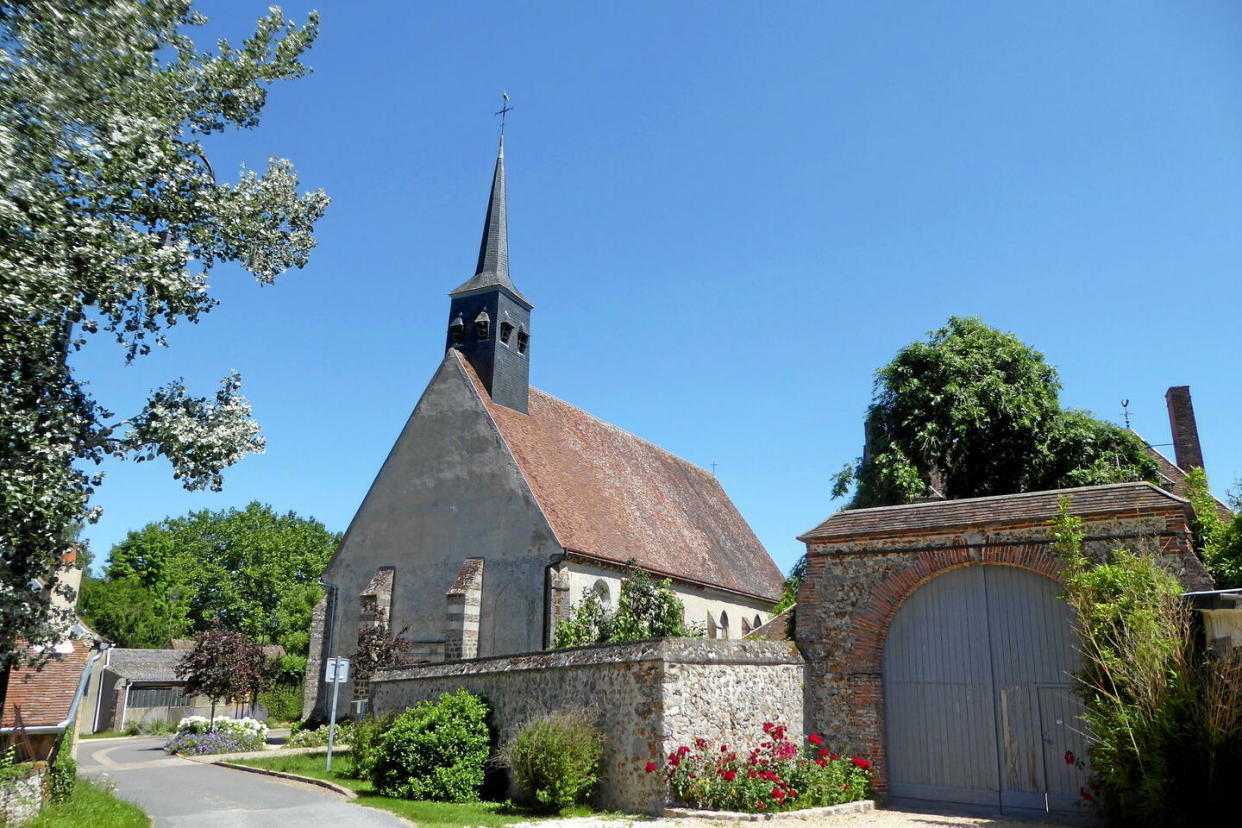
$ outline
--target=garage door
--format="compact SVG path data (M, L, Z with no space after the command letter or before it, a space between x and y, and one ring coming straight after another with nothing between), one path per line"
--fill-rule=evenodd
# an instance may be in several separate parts
M1081 813L1080 789L1086 784L1081 708L1071 676L1078 663L1070 608L1060 597L1061 587L1051 579L1011 566L970 566L934 578L909 597L893 620L885 647L884 670L887 760L892 801L922 807L947 804L994 812L1031 815Z

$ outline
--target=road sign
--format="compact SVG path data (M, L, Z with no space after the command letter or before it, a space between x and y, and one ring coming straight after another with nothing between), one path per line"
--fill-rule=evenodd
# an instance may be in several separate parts
M349 660L346 658L330 658L326 660L325 676L324 681L327 683L344 683L348 681L349 673Z

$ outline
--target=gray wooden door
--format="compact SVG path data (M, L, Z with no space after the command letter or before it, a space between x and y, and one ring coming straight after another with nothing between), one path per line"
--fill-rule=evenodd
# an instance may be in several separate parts
M945 803L1004 813L1075 813L1078 809L1080 788L1086 783L1080 704L1070 675L1078 665L1071 610L1060 597L1061 588L1052 580L1024 570L1001 566L969 566L932 579L908 598L893 620L885 647L884 671L887 757L892 800L923 806Z

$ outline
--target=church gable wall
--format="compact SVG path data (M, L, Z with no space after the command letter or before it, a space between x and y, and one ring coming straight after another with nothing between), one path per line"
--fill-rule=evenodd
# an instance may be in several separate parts
M361 606L358 597L381 567L394 567L390 630L410 643L411 655L436 658L444 652L446 596L466 558L483 558L487 573L479 599L478 654L530 651L543 646L544 572L550 557L560 549L477 393L453 355L449 354L428 386L366 496L323 578L337 588L336 602L312 663L319 664L329 638L336 655L350 656L357 638ZM322 690L321 675L307 678Z

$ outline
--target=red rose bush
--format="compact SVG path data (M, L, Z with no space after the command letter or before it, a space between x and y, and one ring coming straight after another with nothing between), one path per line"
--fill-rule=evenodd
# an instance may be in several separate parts
M667 781L670 793L677 802L691 808L738 812L785 811L833 805L865 798L870 790L871 764L864 758L840 756L827 750L820 734L812 734L804 747L788 740L786 726L768 722L763 725L765 741L749 752L736 752L726 744L716 745L703 738L695 739L692 746L680 746L663 759L663 768L656 762L647 762L646 773L662 772Z

